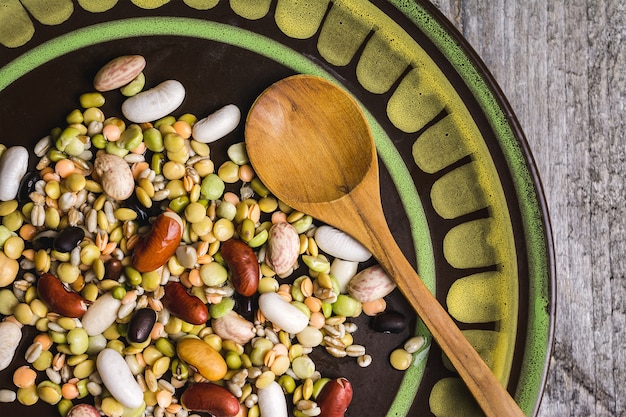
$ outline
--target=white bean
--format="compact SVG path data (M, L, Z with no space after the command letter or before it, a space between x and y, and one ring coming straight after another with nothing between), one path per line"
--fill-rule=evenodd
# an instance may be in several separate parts
M324 225L317 228L315 234L315 240L319 248L328 254L334 257L350 261L361 262L367 261L372 255L364 246L349 235L342 231L328 225Z
M20 325L12 321L5 321L0 324L0 371L8 367L12 361L22 337L22 333Z
M113 297L111 293L106 293L97 299L88 309L81 320L83 327L89 336L94 336L103 333L110 325L114 323L117 317L117 313L121 305L121 301Z
M28 160L29 156L28 151L24 146L14 146L7 149L2 155L0 159L0 201L8 201L16 198L21 180L25 174L28 167Z
M128 408L133 409L137 408L143 404L143 393L123 357L115 350L110 348L106 348L99 353L96 362L96 366L103 383L112 396L123 405Z
M340 293L347 293L347 288L348 282L356 275L358 268L358 262L352 261L347 261L339 258L335 258L332 263L330 269L330 274L337 280L339 287Z
M286 398L280 385L276 382L272 382L268 387L260 389L258 392L258 403L260 410L261 417L287 417L287 411Z
M193 127L192 135L195 140L199 142L208 143L213 142L223 137L234 130L238 125L240 121L241 115L240 109L235 104L230 104L225 106L208 116L196 122Z
M7 403L15 401L17 397L16 392L8 389L0 389L0 403Z
M178 80L167 80L153 88L142 92L134 96L127 99L122 105L122 112L127 119L135 123L142 123L154 121L168 115L176 110L182 103L185 97L185 88Z
M268 292L260 295L259 300L259 308L264 316L271 322L285 331L289 333L296 334L306 328L309 320L305 314L299 309L285 300L276 293L272 292Z

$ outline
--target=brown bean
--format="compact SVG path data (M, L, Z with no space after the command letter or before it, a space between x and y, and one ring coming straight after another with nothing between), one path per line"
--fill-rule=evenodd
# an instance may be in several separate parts
M212 383L196 383L189 386L181 396L181 401L184 407L193 411L209 413L216 417L235 417L239 413L240 407L238 399L228 390Z

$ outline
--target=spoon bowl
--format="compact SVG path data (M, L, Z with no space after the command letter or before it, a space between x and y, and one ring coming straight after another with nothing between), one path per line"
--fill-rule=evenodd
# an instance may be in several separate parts
M279 81L268 88L258 97L247 116L245 131L246 146L250 161L260 179L275 196L293 208L344 231L363 244L389 274L431 332L435 340L449 359L487 416L491 417L520 416L525 415L419 277L398 247L388 227L381 204L377 154L371 131L358 103L338 86L322 78L309 75L296 75Z

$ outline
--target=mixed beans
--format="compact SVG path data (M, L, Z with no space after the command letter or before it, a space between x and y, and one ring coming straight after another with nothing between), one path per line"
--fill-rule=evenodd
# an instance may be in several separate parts
M65 127L55 128L33 148L38 159L35 170L19 173L19 189L0 191L0 228L0 312L6 318L2 325L14 333L22 326L33 326L39 331L24 355L27 363L12 374L16 390L0 389L0 402L16 401L28 406L40 401L55 405L61 415L187 416L196 411L221 416L287 416L286 396L293 402L293 416L342 416L352 398L352 389L345 377L332 380L322 375L309 355L319 345L335 358L351 357L364 368L373 361L364 346L355 342L357 327L350 319L365 314L375 317L376 331L397 332L406 328L406 318L386 310L385 297L394 287L380 270L356 273L358 261L333 258L318 248L315 220L276 199L253 172L242 141L227 148L227 161L215 167L209 143L228 134L239 124L240 110L231 104L202 120L191 114L171 116L172 109L137 108L130 112L130 123L119 117L107 117L101 108L105 101L104 91L118 89L142 104L142 94L163 94L158 88L144 91L143 57L125 56L109 63L96 75L95 91L79 97L81 108L68 113ZM415 336L390 356L392 367L406 370L425 340ZM380 286L378 292L359 293L359 285L348 284L353 279ZM16 353L10 347L0 353L4 369ZM17 152L2 146L1 173L7 154ZM75 404L92 395L93 406ZM295 277L301 263L309 271ZM42 372L46 379L35 383ZM112 377L110 369L122 372Z

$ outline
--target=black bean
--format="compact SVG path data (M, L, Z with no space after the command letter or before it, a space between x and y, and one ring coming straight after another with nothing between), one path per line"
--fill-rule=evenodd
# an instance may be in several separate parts
M62 252L70 252L81 242L85 235L84 229L74 226L72 227L64 228L58 233L54 239L53 244L53 249Z
M30 201L29 196L35 189L35 184L40 180L40 176L38 171L30 171L25 174L20 183L18 190L17 198L18 202L23 203Z
M136 311L133 315L130 320L127 331L127 338L130 343L142 343L147 340L156 321L157 315L155 311L150 308L144 308Z
M399 333L406 329L408 322L407 318L403 314L399 312L393 311L387 311L381 313L377 315L371 320L370 327L374 330L378 332L385 333Z
M239 314L245 318L250 321L254 321L255 312L258 308L258 296L255 295L247 297L241 295L235 292L236 309Z
M118 280L121 275L123 267L121 261L113 258L106 261L105 266L105 279Z
M38 234L33 238L32 243L33 249L36 251L43 249L46 250L53 248L53 242L57 234L56 230L47 230Z

